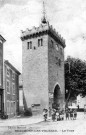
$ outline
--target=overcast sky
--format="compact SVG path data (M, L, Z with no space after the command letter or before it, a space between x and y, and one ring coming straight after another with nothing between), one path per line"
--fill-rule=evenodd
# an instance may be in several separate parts
M22 68L22 43L20 39L21 31L21 30L25 30L26 28L30 28L33 26L39 26L40 22L41 22L42 12L42 0L0 0L0 33L6 40L6 41L4 45L4 58L9 60L20 72ZM65 56L65 58L70 55L70 56L77 57L83 60L86 60L86 0L45 0L47 18L50 23L63 37L66 41Z

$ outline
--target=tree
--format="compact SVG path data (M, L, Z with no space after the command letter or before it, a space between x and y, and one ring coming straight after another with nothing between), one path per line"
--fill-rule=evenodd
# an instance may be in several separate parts
M75 97L79 94L83 94L81 95L84 96L86 95L86 62L79 59L74 58L70 57L68 57L65 61L65 90L66 90L65 94L66 92L65 96L67 101L69 101L70 99L72 100L77 98Z

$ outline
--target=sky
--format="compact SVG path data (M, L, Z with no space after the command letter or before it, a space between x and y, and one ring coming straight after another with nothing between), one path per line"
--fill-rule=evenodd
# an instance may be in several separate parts
M42 3L44 2L41 0L0 0L0 33L6 40L6 42L4 44L4 59L9 60L21 73L22 71L22 42L20 38L21 34L21 30L25 30L27 28L31 29L34 26L39 26L41 22L43 6ZM86 0L45 0L45 5L47 20L49 21L50 25L54 25L53 26L60 35L64 38L66 43L65 54L65 59L69 56L82 59L82 60L86 60Z

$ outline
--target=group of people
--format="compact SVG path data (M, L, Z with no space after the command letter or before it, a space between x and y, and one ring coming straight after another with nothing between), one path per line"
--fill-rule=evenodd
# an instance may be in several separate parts
M52 115L52 119L53 121L57 121L64 120L64 111L60 111L55 109L53 109L51 115Z
M67 121L68 120L70 120L68 119L75 120L77 117L77 110L76 109L72 109L66 108L64 112L64 110L60 111L61 110L52 109L51 113L52 119L52 121L57 121L64 120L65 117ZM47 109L43 109L43 115L45 122L47 120L48 114L48 110Z
M65 111L66 115L66 120L70 120L68 119L75 120L77 117L77 110L75 109L68 109L68 107Z
M55 121L64 120L64 111L59 111L55 109L52 109L51 113L52 117L52 120ZM43 109L43 113L44 121L46 121L48 116L48 110L47 109Z

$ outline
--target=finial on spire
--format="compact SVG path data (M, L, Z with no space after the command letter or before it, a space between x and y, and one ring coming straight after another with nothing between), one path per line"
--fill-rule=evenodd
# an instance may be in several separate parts
M43 1L43 14L42 23L45 23L43 24L47 23L46 18L45 5L44 0Z

